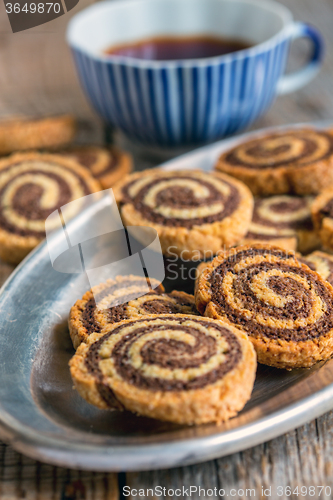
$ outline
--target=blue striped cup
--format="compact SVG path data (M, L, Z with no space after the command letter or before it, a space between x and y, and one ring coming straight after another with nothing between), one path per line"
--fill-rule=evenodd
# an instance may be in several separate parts
M234 133L246 127L267 110L277 95L297 90L313 78L319 69L323 53L323 39L317 30L305 24L293 21L292 13L283 6L273 1L263 0L121 0L99 2L75 15L68 26L67 39L72 50L81 83L94 108L107 123L120 129L129 137L141 143L169 147L209 142ZM113 45L133 42L158 36L206 35L243 40L252 42L251 47L226 55L208 58L171 61L142 60L124 56L103 54L103 50ZM304 67L295 73L283 75L291 41L300 37L308 37L312 41L313 49L310 59Z

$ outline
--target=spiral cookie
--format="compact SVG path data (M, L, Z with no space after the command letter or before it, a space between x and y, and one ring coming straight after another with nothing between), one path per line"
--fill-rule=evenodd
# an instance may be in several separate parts
M93 334L89 339L87 344L81 344L70 363L71 373L75 386L82 397L90 403L103 409L123 407L141 415L183 424L198 424L208 422L220 422L238 414L250 397L256 372L256 357L252 346L246 335L234 327L223 322L189 315L178 314L176 315L145 316L134 321L128 320L105 328L102 334Z
M74 146L64 151L61 151L61 155L66 156L75 160L85 167L90 170L91 174L99 181L104 189L108 189L125 176L132 170L132 159L130 155L117 148L106 148L94 146Z
M224 319L248 333L257 353L259 362L280 368L309 367L319 360L328 359L333 353L333 287L308 267L298 261L292 252L287 252L269 245L257 244L252 247L242 246L222 253L202 272L197 281L195 299L198 310L207 316Z
M173 171L169 172L156 169L140 173L132 174L114 187L114 192L117 200L121 206L121 213L125 225L148 226L155 228L159 236L164 255L176 254L184 258L188 258L199 253L204 256L206 252L217 253L223 245L230 246L237 243L246 233L252 216L253 202L252 196L247 187L238 181L222 174L214 174L196 170Z
M53 117L34 119L25 118L0 121L0 155L5 155L13 152L31 149L38 149L55 147L59 147L72 141L74 137L76 129L76 123L74 118L69 115L62 115Z
M269 134L240 144L228 151L222 154L217 163L216 169L234 176L249 186L253 194L260 196L289 193L293 193L301 195L317 194L325 187L333 184L333 131L310 129L297 129Z
M119 276L100 285L85 293L81 300L77 301L71 309L69 319L69 328L72 341L75 348L82 342L86 342L89 336L95 332L99 333L106 325L116 323L126 319L138 318L143 315L162 314L173 314L180 313L197 314L193 296L183 292L175 291L168 293L164 293L164 287L154 280L150 282L151 289L147 294L147 280L133 275L124 277ZM145 294L138 297L141 293Z
M297 259L301 262L305 264L313 270L317 272L321 277L327 281L333 286L333 256L321 251L316 251L304 257L297 256Z
M248 233L242 243L249 244L261 242L268 242L281 248L288 250L298 250L303 253L307 253L318 247L318 239L313 227L311 216L311 209L312 197L305 197L285 195L272 196L272 197L255 199L254 210L251 224Z
M7 262L18 263L45 237L45 220L52 212L71 201L100 190L98 182L91 177L88 171L73 161L54 155L31 153L13 155L0 161L0 257Z

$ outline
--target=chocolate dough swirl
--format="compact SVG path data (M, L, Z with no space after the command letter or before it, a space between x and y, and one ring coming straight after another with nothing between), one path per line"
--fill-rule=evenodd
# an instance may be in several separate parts
M333 137L329 134L323 131L301 129L293 131L279 132L255 139L238 145L223 156L223 162L232 166L240 166L248 168L263 169L278 167L282 166L287 168L289 165L301 167L315 162L329 158L333 153Z
M210 175L193 171L188 174L184 171L161 174L157 176L145 177L130 182L122 188L123 202L132 204L145 220L164 226L192 228L199 225L208 224L220 221L232 215L239 205L240 197L237 187L232 182Z
M251 239L275 239L279 237L284 237L297 236L297 231L302 230L309 231L313 230L313 226L311 216L311 205L313 198L309 196L307 197L284 195L279 195L266 198L259 198L255 199L254 211L251 224L246 238Z
M219 380L236 367L242 358L241 346L236 336L227 327L211 321L191 316L164 316L145 318L134 321L127 321L104 335L90 346L85 360L86 368L102 386L106 374L114 370L118 377L136 387L151 391L188 391L202 388ZM105 398L104 392L100 392L101 397Z
M117 168L119 159L119 153L115 148L113 150L96 146L73 146L65 150L61 151L60 155L71 158L79 162L83 166L89 169L94 177L100 179L104 176L112 172Z
M333 219L333 198L329 200L328 200L324 207L321 208L319 212L319 217L320 215L321 221L325 218Z
M106 321L112 323L118 322L129 318L126 312L126 307L129 301L137 298L139 294L144 294L147 289L147 281L142 278L124 279L117 281L110 280L104 284L100 285L88 293L89 297L82 311L82 323L88 335L95 332L100 332L102 328L102 323L98 321L97 316L100 311L104 309ZM160 293L163 288L159 286L156 291L152 290L148 294L150 297Z
M54 155L49 155L28 153L16 155L4 161L5 165L0 170L0 228L6 232L20 236L41 239L45 236L45 220L51 213L74 200L85 196L99 189L98 184L91 178L87 172L78 165Z
M69 320L69 327L72 340L75 348L82 342L86 342L91 334L101 332L105 326L125 320L138 318L144 315L177 314L190 314L197 315L193 296L183 292L175 291L164 293L164 287L155 280L151 280L148 284L145 278L130 275L126 277L120 276L99 285L85 293L82 299L78 300L71 309Z
M333 294L331 288L307 267L303 266L294 258L292 253L285 252L273 247L265 249L241 247L224 259L211 273L210 283L211 299L220 315L226 318L253 337L263 336L270 339L282 339L296 342L319 338L333 329Z
M125 303L109 307L106 313L106 323L116 323L126 319L130 319L135 316L140 315L171 314L188 313L197 314L194 303L193 296L180 292L163 293L160 287L155 290L152 290L141 297L137 298L137 293L135 292L124 297ZM95 310L97 309L95 299L90 299L87 304L83 314L83 323L87 330L88 335L96 331L101 331L100 324L95 320L94 315ZM129 281L128 285L132 285Z

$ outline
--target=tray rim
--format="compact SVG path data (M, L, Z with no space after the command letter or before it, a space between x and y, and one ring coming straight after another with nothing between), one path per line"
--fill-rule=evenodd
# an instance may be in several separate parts
M0 407L0 438L18 451L33 458L50 464L84 470L111 472L149 470L182 466L198 463L235 453L265 442L304 424L333 408L333 382L310 395L253 422L228 430L207 436L198 436L167 442L143 444L115 445L104 447L76 442L68 444L64 438L53 437L29 428ZM303 126L325 127L332 125L332 121L325 121L286 125L261 129L223 140L195 150L163 163L159 166L166 169L172 169L175 162L185 162L198 155L203 158L209 154L214 154L235 142L271 131ZM40 253L45 252L46 242L45 240L20 263L1 287L0 294L0 304L5 293L25 267ZM51 238L56 238L58 233L54 233Z
M198 437L167 443L111 446L103 448L98 446L86 445L77 443L67 446L64 439L64 446L59 446L59 439L50 437L32 430L21 424L4 410L0 410L0 438L16 450L37 460L58 466L93 471L108 472L139 471L178 467L203 462L242 451L277 437L294 429L319 416L333 408L333 382L322 389L307 397L256 421L233 429L208 436ZM200 444L206 446L198 448Z

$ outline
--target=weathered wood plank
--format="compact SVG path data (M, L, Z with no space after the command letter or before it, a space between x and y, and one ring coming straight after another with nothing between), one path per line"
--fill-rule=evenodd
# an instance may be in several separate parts
M332 468L333 454L332 440L333 428L333 412L329 412L319 419L276 439L236 454L195 466L151 472L128 473L126 479L127 485L134 490L153 488L157 485L172 490L199 486L206 491L206 495L199 495L199 491L193 492L191 497L195 500L208 497L207 490L217 488L217 495L213 494L210 498L222 498L223 493L228 497L243 499L254 498L266 498L262 494L267 490L273 499L319 498L319 486L330 487L327 496L324 489L320 498L325 499L332 498L333 486ZM175 496L165 494L162 498L177 498ZM294 494L290 496L288 486ZM305 487L301 496L301 486ZM127 497L134 500L135 495ZM311 486L316 488L310 491ZM299 493L297 497L297 487Z
M153 493L148 497L153 498L160 497L160 491L162 494L161 498L190 498L193 500L208 498L208 496L203 493L213 489L213 493L210 497L214 500L219 498L218 494L214 494L214 489L219 490L219 485L215 461L211 461L204 464L158 471L151 471L126 474L127 486L131 491L136 489L128 498L132 500L136 497L136 491L138 495L142 489L147 494L147 488L153 489ZM200 486L202 491L198 490Z
M118 500L118 483L116 474L96 473L77 471L55 467L39 463L16 452L10 447L0 443L0 500L14 500L18 499L37 500Z

